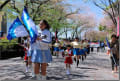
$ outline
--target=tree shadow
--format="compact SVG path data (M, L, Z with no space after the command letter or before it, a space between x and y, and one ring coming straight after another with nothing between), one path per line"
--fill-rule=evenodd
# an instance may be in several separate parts
M84 77L88 78L89 76L81 74L82 75L78 74L70 74L68 78L68 80L70 80L80 78L86 78Z
M57 80L63 80L62 76L61 78L59 77L53 76L49 76L51 77L47 77L47 80L54 80L52 79Z
M12 71L14 71L9 74L20 73L22 73L22 75L26 76L28 75L24 72L19 70L16 70L12 69L14 70L10 69L0 69L1 70ZM6 74L7 74L7 73L6 72Z
M85 75L84 75L72 74L71 75L71 76L76 77L82 77L80 78L85 77L90 77Z
M83 67L78 67L78 68L83 69L87 69L90 70L88 69L93 70L99 70L95 68L93 68Z
M32 79L31 76L26 76L19 79L20 80L29 80L31 77L31 80L35 80L36 79Z
M21 80L26 80L30 78L32 76L27 75L24 71L11 69L0 69L2 70L11 71L13 72L7 73L6 73L2 76L14 76L19 73L21 73L19 74L23 76L22 77L18 79ZM3 80L12 80L10 78L6 78ZM20 75L18 75L14 78L18 78L16 77Z
M96 52L92 52L89 54L93 55L91 54L96 54Z
M58 62L63 63L65 62L63 61L55 61L54 63Z
M13 62L19 62L24 60L20 58L21 59L12 59Z

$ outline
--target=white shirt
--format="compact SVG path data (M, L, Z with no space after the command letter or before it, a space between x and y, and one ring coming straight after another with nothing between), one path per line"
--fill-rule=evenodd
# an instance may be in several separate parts
M60 43L55 43L54 45L55 47L59 47L60 45Z
M80 42L74 41L72 43L71 41L71 45L74 47L72 48L80 48Z
M52 36L50 31L46 29L44 30L39 32L38 36L40 37L45 36L47 37L45 38L44 38L41 40L36 40L36 42L30 45L30 50L36 49L43 50L48 50L49 48L49 44L50 44L52 40Z

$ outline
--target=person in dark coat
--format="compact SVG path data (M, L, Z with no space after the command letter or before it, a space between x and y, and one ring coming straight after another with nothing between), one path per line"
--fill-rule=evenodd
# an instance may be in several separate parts
M117 68L119 64L119 42L116 35L114 33L111 37L110 47L111 49L110 50L112 54L111 53L111 57L112 71L113 73L118 71Z

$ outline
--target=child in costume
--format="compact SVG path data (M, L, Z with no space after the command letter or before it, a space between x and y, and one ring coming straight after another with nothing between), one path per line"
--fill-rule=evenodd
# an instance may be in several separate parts
M83 45L84 41L83 39L80 44L81 44L80 52L79 52L81 56L81 60L84 61L85 54L84 47L84 43Z
M26 46L24 46L25 56L24 57L24 61L26 65L26 72L28 72L28 55L27 57L28 47Z
M77 68L79 64L80 52L79 54L80 48L79 50L80 46L79 38L74 38L76 39L72 42L71 43L72 47L73 45L73 51L74 59L75 63L77 60Z
M66 74L70 75L68 74L70 74L70 70L71 66L69 66L73 63L72 59L73 53L71 49L71 46L69 45L67 45L67 48L65 52L65 59L64 63L66 64Z
M87 53L88 51L87 47L87 43L84 39L83 45L83 49L85 53L84 56L86 60Z
M62 39L60 42L60 49L59 47L60 51L59 51L63 58L64 56L64 50L65 52L64 45L64 41Z
M90 47L89 40L86 40L87 46L87 54L90 54Z
M65 51L63 46L60 46L60 51L59 51L63 58L65 56L64 51Z
M35 77L35 75L33 67L31 60L31 56L30 45L30 37L28 35L26 43L27 47L27 50L25 55L24 60L27 60L27 64L28 72L31 72L31 76L34 77Z
M35 43L31 44L30 49L30 54L31 56L30 57L33 64L34 62L34 72L37 80L46 80L46 76L47 74L46 71L48 62L49 64L52 60L52 56L50 51L49 44L51 43L52 39L51 32L49 31L50 27L47 21L45 20L41 20L39 25L41 30L39 35L40 35L37 39ZM41 38L44 37L46 38Z
M58 40L56 40L56 43L54 45L54 53L57 57L58 59L60 48L59 50L60 44Z

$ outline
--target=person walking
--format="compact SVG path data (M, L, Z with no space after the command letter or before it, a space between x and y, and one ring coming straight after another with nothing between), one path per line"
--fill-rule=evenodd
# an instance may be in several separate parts
M57 39L54 45L54 56L55 54L58 59L59 56L60 48L60 44L58 40Z
M67 45L67 49L65 51L65 59L64 63L66 64L66 74L69 75L70 74L71 64L73 63L72 59L73 53L70 45Z
M80 53L80 45L79 38L76 37L74 41L72 42L71 43L72 47L73 45L73 51L74 59L75 63L77 60L77 68L79 64L80 55L79 51Z

